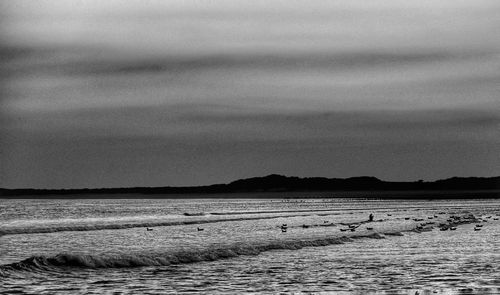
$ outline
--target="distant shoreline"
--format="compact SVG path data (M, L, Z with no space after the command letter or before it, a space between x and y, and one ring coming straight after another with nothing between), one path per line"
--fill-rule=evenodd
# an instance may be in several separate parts
M278 199L292 202L298 199L343 199L347 198L368 199L377 199L384 200L391 199L395 200L399 199L410 200L442 200L465 199L495 199L500 198L500 190L455 190L451 191L305 191L283 192L257 192L235 193L214 193L170 194L150 194L128 193L99 194L97 193L63 194L23 195L0 195L0 199L104 199Z
M289 177L274 174L269 176L237 180L228 184L217 184L205 186L189 187L141 187L119 188L71 189L0 189L0 198L62 198L66 199L81 198L216 198L236 198L240 199L247 195L253 198L298 198L302 195L306 198L347 198L351 197L360 198L408 198L412 199L459 198L500 198L500 177L455 177L437 181L393 182L383 181L373 177L356 177L343 179L314 177L310 178Z

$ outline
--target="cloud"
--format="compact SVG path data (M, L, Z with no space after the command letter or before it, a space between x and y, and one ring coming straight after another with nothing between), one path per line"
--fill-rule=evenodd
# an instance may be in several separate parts
M169 74L195 73L199 71L224 70L300 71L317 70L342 71L356 69L386 67L393 67L458 60L462 61L473 58L480 58L489 54L485 52L477 52L467 53L440 51L409 51L391 50L382 51L322 52L313 52L302 54L254 54L250 53L228 54L211 54L196 56L187 56L179 55L150 58L145 57L131 58L116 53L89 49L85 51L81 49L69 48L42 48L38 49L29 47L2 47L0 51L0 55L3 54L5 59L18 61L11 65L7 64L6 70L12 75L84 75L88 76L162 73ZM27 54L34 56L38 55L38 60L28 59L24 62L20 59L25 58ZM96 52L95 56L91 52Z
M414 108L424 109L450 107L463 107L468 104L492 103L496 98L499 58L495 53L481 50L467 52L453 51L401 51L313 52L298 54L267 54L249 53L190 56L174 55L161 58L132 58L107 50L67 48L28 48L18 47L10 59L3 64L4 111L21 114L25 112L53 112L80 109L156 106L170 106L183 103L228 105L266 109L331 110Z
M37 113L26 116L21 120L14 120L15 116L4 118L3 132L24 137L31 137L70 138L76 141L119 137L124 138L162 138L166 141L173 139L190 141L194 139L225 141L272 140L336 139L341 140L352 138L368 143L398 141L409 142L416 140L440 140L457 138L468 139L493 139L500 135L500 114L494 111L459 109L453 110L383 111L284 111L268 110L263 113L260 109L233 106L215 105L182 104L168 107L136 107L109 109L88 109L54 113L49 116Z

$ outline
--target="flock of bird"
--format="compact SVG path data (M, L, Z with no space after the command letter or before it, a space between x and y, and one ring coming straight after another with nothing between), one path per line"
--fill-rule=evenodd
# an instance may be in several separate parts
M426 217L430 221L422 222L427 219L421 218L416 218L404 217L404 220L409 220L413 219L413 221L420 222L415 228L415 232L432 231L434 225L437 225L440 231L453 231L457 230L457 226L461 224L472 223L477 223L474 228L474 231L480 231L484 225L476 222L487 222L488 219L499 220L500 217L489 216L482 218L477 218L472 214L464 216L460 216L452 215L444 222L438 223L435 221L431 221L439 218L438 214L439 215L448 214L445 212L440 212L436 215ZM348 226L340 229L341 232L352 231L350 232L354 232L364 223L368 223L365 221L360 223L346 224L342 224ZM311 225L303 224L301 228L308 228L312 226L328 226L335 225L325 220L323 225ZM281 231L285 233L287 232L288 228L287 224L282 224L280 227ZM366 230L370 231L375 229L372 227L366 227ZM392 214L387 214L387 216L392 216Z
M453 231L457 229L457 225L466 223L483 222L487 222L487 219L499 220L500 217L487 216L482 219L477 219L473 214L466 216L459 216L451 215L446 221L449 223L439 223L438 226L441 231L446 231L448 230ZM418 224L415 229L417 232L426 231L431 231L432 227L427 226L437 224L433 221L427 221L427 222ZM340 228L340 231L344 232L349 231L354 232L365 222L352 224L345 224L348 228ZM285 223L280 226L281 232L286 233L288 229L288 225ZM480 231L484 224L477 223L474 228L474 231ZM413 218L413 221L420 222L424 221L426 219L420 218ZM426 217L430 220L435 219L439 217L438 215ZM329 221L325 220L323 226L332 225ZM309 228L311 225L302 224L302 228ZM145 231L153 231L153 228L147 227ZM197 231L203 231L204 228L197 227ZM374 229L373 227L366 227L366 229L370 231ZM410 220L410 217L404 217L404 220ZM440 212L437 214L446 214L446 212ZM392 216L392 214L387 214L387 216Z

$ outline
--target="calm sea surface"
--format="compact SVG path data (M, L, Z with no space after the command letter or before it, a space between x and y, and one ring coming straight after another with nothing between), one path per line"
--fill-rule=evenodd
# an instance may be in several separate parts
M418 201L353 199L241 199L235 200L219 199L159 200L129 199L97 200L78 199L74 200L0 200L0 294L109 294L208 293L333 293L418 294L496 294L500 291L500 200L462 200ZM482 230L473 230L478 222L459 225L456 230L441 231L436 226L455 216L465 216L471 214L481 219ZM430 231L418 232L412 231L420 222L434 222ZM374 214L374 222L366 222L370 213ZM358 226L354 231L346 230L350 224ZM286 223L286 233L279 228Z

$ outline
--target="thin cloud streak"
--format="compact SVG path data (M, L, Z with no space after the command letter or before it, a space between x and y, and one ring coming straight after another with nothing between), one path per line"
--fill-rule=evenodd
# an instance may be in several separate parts
M312 53L308 55L289 55L285 54L277 55L255 55L247 54L194 56L190 57L176 56L153 59L135 60L126 60L117 58L106 60L84 60L85 56L76 60L62 60L52 59L40 60L41 64L35 64L31 62L6 64L5 69L9 75L105 75L163 73L168 74L181 74L187 72L214 70L249 69L276 70L308 70L312 69L338 71L360 68L403 66L415 64L448 61L461 61L474 58L488 57L488 53L484 52L470 53L432 52L372 52L362 52ZM20 59L28 55L36 56L36 49L24 48L7 48L0 49L4 54L4 58ZM69 55L73 52L69 49L46 49L39 52L41 58L50 51L54 57Z
M234 141L263 140L275 140L330 139L357 138L369 144L375 142L406 141L414 139L431 140L436 137L441 140L464 139L484 139L495 140L500 138L500 113L493 111L460 109L456 110L386 111L291 112L285 113L268 111L264 113L258 109L230 108L211 105L179 105L168 108L130 108L110 110L99 109L52 114L48 120L45 115L33 115L20 122L7 119L0 130L14 136L42 138L44 137L88 140L117 136L133 138L151 137L165 140L186 138L190 140L199 138L229 141L220 136L224 135Z

